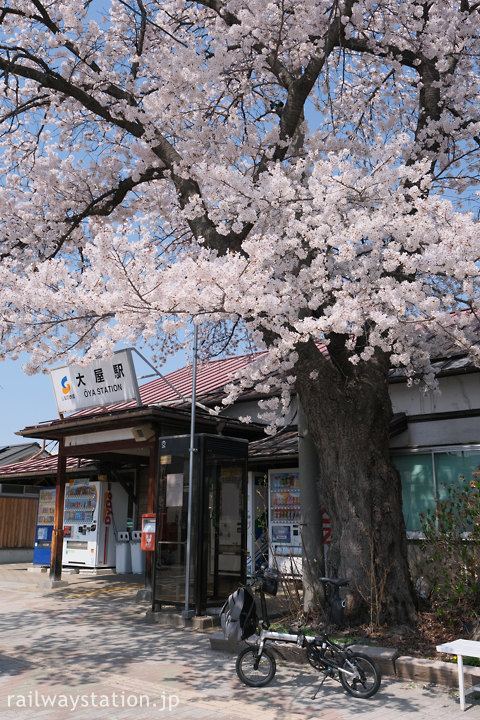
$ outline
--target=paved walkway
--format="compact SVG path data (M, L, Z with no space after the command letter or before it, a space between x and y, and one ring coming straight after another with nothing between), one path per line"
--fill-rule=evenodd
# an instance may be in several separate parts
M0 566L0 717L4 720L152 720L159 717L177 720L248 720L253 717L268 720L404 720L410 716L418 720L474 720L480 718L480 699L470 702L465 713L460 710L457 693L443 688L385 679L377 695L367 701L349 697L338 683L327 681L314 701L312 697L318 686L318 674L303 667L278 665L276 678L268 688L253 690L241 684L235 674L234 657L210 651L208 635L187 630L169 629L145 623L145 606L134 601L138 578L132 577L121 582L114 576L104 578L70 576L68 587L52 590L40 587L43 577L27 571L25 566Z

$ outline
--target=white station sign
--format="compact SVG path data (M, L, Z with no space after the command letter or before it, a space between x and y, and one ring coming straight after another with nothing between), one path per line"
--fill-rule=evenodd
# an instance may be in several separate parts
M138 387L131 351L129 349L116 352L107 359L95 360L87 365L72 365L51 369L50 374L58 409L60 413L74 412L83 409L114 404L134 400L140 403Z

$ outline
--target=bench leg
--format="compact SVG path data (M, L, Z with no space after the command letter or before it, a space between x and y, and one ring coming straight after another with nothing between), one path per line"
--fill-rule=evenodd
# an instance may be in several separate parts
M463 658L461 655L457 655L458 674L459 688L460 704L461 710L465 710L465 698L464 679L463 662Z

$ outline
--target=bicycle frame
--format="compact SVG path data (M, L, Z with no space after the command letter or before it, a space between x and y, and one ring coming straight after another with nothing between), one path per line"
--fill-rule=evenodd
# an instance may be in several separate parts
M317 644L320 640L321 644L320 649L324 651L329 648L333 650L343 661L348 661L348 653L330 640L326 636L320 637L306 636L301 633L290 634L277 632L262 628L255 644L258 648L259 658L267 641L277 641L294 644L304 648L308 644ZM324 661L326 666L330 667L350 677L355 677L357 673L346 669L332 659L330 662Z
M324 651L330 647L343 661L348 661L348 652L331 641L328 637L325 631L321 637L308 636L301 633L286 633L269 631L270 623L268 616L265 594L261 585L259 589L262 617L259 622L260 631L256 642L259 658L267 641L277 641L294 644L300 647L305 647L309 644L320 643L320 649ZM356 671L350 671L341 666L337 663L332 661L324 664L348 676L353 677L357 675Z

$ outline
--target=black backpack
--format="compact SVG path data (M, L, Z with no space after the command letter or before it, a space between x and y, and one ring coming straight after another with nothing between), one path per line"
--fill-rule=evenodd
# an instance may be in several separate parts
M228 597L221 611L221 625L225 638L237 641L246 639L254 633L258 622L254 597L249 589L245 587L240 587Z

